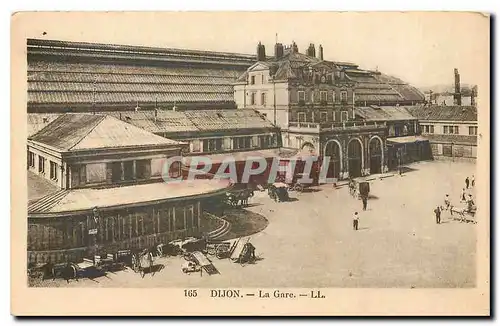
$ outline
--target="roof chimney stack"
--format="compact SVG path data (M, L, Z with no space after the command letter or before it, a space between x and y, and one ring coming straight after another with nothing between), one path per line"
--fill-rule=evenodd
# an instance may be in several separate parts
M277 60L282 58L284 54L284 48L282 43L276 43L275 46L275 59L277 59Z
M460 79L460 75L457 68L454 69L455 80L455 84L454 103L456 105L461 106L461 92Z
M296 53L300 52L298 50L298 48L297 44L293 41L292 46L291 45L292 52Z
M318 59L322 61L324 60L323 53L323 48L321 44L320 43L318 50Z
M260 43L262 42L259 42L257 46L257 61L265 61L266 59L265 46Z
M477 89L477 85L476 85L472 87L471 94L471 106L475 106L474 107L476 106Z
M316 53L314 44L312 43L311 42L307 50L306 55L310 57L316 57Z

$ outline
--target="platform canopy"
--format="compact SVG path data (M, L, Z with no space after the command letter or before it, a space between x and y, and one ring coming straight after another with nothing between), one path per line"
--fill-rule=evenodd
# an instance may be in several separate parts
M407 136L403 137L397 137L387 138L387 141L390 145L390 143L395 144L416 143L417 142L424 142L428 141L428 139L424 137L420 136Z

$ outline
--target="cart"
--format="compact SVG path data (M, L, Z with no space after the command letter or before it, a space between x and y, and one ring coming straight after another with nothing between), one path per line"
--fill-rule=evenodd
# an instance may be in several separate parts
M232 246L231 242L212 242L207 244L206 248L208 256L209 255L215 256L219 259L222 259L230 257L231 253L230 251Z
M277 202L282 202L287 201L289 200L288 187L289 186L284 183L275 183L271 185L270 185L268 189L268 193L269 197Z
M202 269L206 271L208 275L219 274L219 272L212 263L203 253L199 251L195 251L185 256L186 260L189 262L193 262L197 265Z
M312 183L301 181L301 179L306 178L310 178L310 176L308 174L304 173L298 173L295 177L293 182L290 184L289 189L293 191L301 192L305 190L304 189L308 188L312 186Z

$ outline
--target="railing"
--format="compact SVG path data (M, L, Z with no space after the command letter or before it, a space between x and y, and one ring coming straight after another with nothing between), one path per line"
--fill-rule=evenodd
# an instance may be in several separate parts
M382 128L386 128L387 126L386 122L380 122L372 121L374 122L354 121L346 121L348 122L330 123L317 123L295 122L291 122L287 125L292 129L294 128L303 129L326 130L336 130L343 129L341 130L350 129L365 129Z

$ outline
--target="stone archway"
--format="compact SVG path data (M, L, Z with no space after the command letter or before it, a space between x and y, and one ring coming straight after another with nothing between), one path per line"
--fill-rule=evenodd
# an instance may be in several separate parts
M370 174L378 174L383 172L384 153L382 145L383 143L379 136L373 136L369 141L369 146L370 168Z
M354 178L362 176L363 162L364 157L363 154L363 146L361 140L357 138L354 138L349 141L347 150L348 166L348 170L350 178Z
M307 150L308 152L313 153L315 152L315 148L313 144L309 142L304 142L306 143L302 144L301 149L303 151Z
M340 179L340 175L342 171L342 155L341 144L336 140L331 139L326 143L324 153L324 157L329 157L329 164L327 172L327 178L335 178Z

